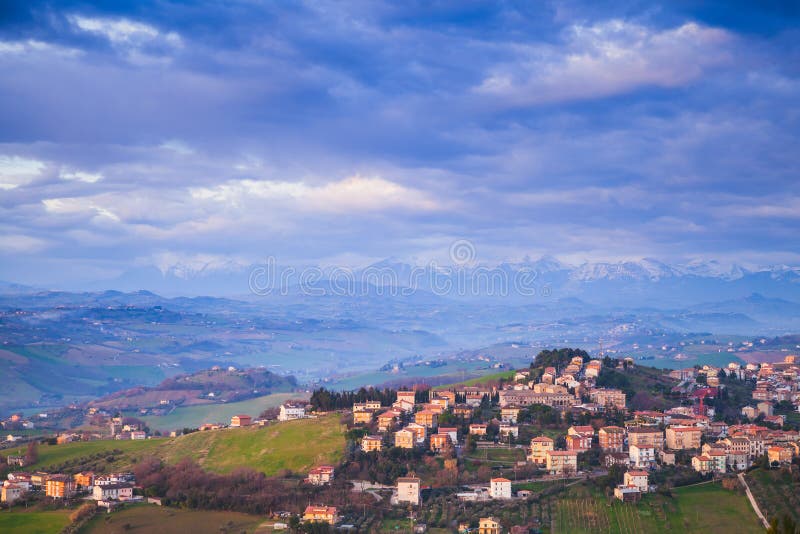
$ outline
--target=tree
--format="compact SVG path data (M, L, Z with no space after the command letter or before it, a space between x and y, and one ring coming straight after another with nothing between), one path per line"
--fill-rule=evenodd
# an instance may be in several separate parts
M39 457L38 452L38 441L32 441L28 444L25 456L25 464L28 465L35 464L38 460Z

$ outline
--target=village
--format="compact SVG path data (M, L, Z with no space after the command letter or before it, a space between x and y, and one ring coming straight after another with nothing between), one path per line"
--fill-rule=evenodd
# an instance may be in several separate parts
M597 385L604 373L632 374L637 367L632 359L592 359L578 354L559 364L519 370L495 384L392 390L392 399L366 399L343 406L315 406L315 398L282 403L273 421L240 413L226 423L206 423L195 431L206 432L280 424L338 412L345 419L352 442L351 457L382 457L392 450L412 451L440 459L443 472L451 472L455 498L465 503L494 501L510 504L531 497L532 491L521 487L533 481L577 480L616 477L612 497L624 503L636 503L665 484L659 473L666 469L691 470L704 480L733 476L758 464L770 469L787 468L800 457L800 433L795 425L786 425L786 413L775 413L778 407L797 411L800 403L800 367L792 355L774 364L730 364L725 370L708 366L673 371L664 376L674 384L668 393L681 402L665 410L631 409L628 394L621 389ZM32 492L54 500L88 499L110 512L122 504L146 501L161 505L159 497L145 497L132 473L53 473L23 470L33 460L21 454L4 457L11 469L2 485L2 502L10 506ZM441 484L416 474L413 467L401 476L356 488L352 491L391 491L390 504L406 511L410 520L418 520L431 488ZM297 520L307 524L325 524L349 531L348 514L327 502L309 503ZM477 473L486 479L468 478L464 466L473 456L498 450L521 451L521 458ZM715 399L724 396L732 380L750 385L751 401L738 408L736 420L720 416ZM457 531L484 534L527 531L523 525L503 525L497 517L486 516L459 523ZM117 440L145 440L151 438L141 424L109 415L107 436ZM324 486L343 476L338 465L319 464L307 471L304 484ZM65 431L54 438L57 444L101 437ZM27 421L14 415L6 422L18 428ZM289 528L289 523L282 520L274 524L275 529ZM544 426L531 423L547 420L546 431L531 434ZM414 531L425 532L426 525L419 520Z

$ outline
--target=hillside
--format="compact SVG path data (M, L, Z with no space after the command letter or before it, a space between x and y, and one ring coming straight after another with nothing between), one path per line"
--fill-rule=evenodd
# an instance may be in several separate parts
M264 427L235 428L193 433L175 438L152 439L141 441L106 440L70 443L61 445L41 445L39 449L39 461L26 470L47 469L54 471L75 472L86 469L102 471L129 468L143 457L155 456L169 463L175 463L184 458L193 458L207 470L223 473L229 472L238 467L247 467L272 475L284 469L300 472L320 463L337 463L343 454L345 442L343 429L336 414L317 418L277 423ZM24 454L24 449L10 449L8 454Z

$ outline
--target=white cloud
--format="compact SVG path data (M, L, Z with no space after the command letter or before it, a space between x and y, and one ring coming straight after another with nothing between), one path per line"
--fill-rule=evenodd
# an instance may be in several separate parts
M39 176L45 167L43 162L33 159L28 159L16 156L6 156L0 156L0 189L7 190L13 189L30 183Z
M356 175L342 180L321 185L311 185L301 182L295 182L244 180L231 181L211 188L194 188L189 191L194 200L206 200L233 206L240 206L253 200L295 201L299 210L330 212L339 212L352 210L365 211L375 211L395 207L418 210L433 210L441 208L441 205L424 192L395 183L378 177L368 178Z
M72 48L64 47L36 40L29 39L21 41L0 41L0 57L5 56L21 56L39 53L44 54L51 54L63 57L73 57L82 54L82 51Z
M73 15L68 18L74 26L79 30L101 36L107 39L114 48L124 53L129 61L138 64L148 64L169 62L169 58L165 56L163 49L178 49L183 47L183 40L177 32L163 32L152 25L124 18L113 19L107 18L97 18Z
M78 181L88 183L95 183L104 178L101 173L92 173L81 171L70 171L62 170L59 175L61 179L71 181Z
M41 200L48 213L55 215L89 215L94 220L101 220L119 222L120 218L117 214L105 207L99 205L90 199L78 198L53 198Z
M181 155L191 155L195 152L193 148L185 142L178 139L172 139L164 142L158 147L165 150L169 150Z
M0 250L7 252L20 253L24 253L37 252L43 249L47 244L45 240L29 236L18 234L11 234L7 235L0 235Z
M502 98L515 104L533 104L603 97L627 92L645 86L674 87L683 85L703 75L707 70L727 63L731 60L733 36L724 30L689 22L677 28L661 31L619 20L613 20L592 26L574 25L568 32L563 46L511 45L513 60L494 66L476 89L477 93Z

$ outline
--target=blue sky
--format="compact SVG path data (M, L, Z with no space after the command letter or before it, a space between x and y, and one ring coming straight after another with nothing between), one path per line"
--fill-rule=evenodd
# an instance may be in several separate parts
M800 30L800 8L793 2L257 2L6 2L0 10L0 279L28 282L110 278L134 266L234 261L247 264L271 255L286 263L362 264L388 256L420 260L441 259L456 238L474 242L481 260L494 261L551 254L570 262L657 257L671 262L704 257L749 264L800 263Z

